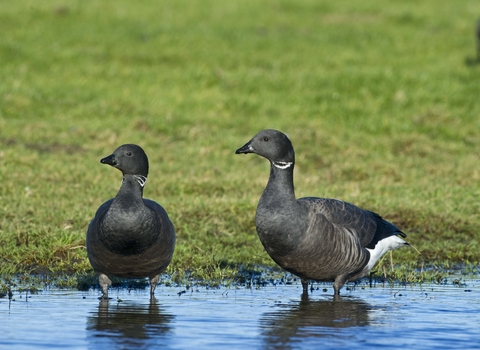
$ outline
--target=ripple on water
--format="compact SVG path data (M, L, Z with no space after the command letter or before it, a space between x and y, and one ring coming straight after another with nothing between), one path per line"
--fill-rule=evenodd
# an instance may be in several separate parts
M271 349L320 348L324 349L343 348L368 349L373 347L418 349L443 348L480 348L480 281L471 278L463 286L449 285L411 286L395 288L365 286L344 290L342 300L333 300L331 285L323 292L323 284L307 298L301 296L301 285L268 286L256 289L236 288L209 289L205 288L192 289L179 295L183 288L158 286L155 300L150 301L148 291L111 290L112 299L107 302L98 300L99 292L55 291L45 291L29 296L14 294L15 302L0 298L0 311L3 323L0 333L0 346L19 349L63 348L76 349L106 347L137 349L157 347L175 349L194 348L223 349L228 348Z

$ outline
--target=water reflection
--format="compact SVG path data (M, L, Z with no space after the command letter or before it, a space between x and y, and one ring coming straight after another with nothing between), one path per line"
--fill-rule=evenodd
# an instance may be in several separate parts
M370 325L370 318L369 314L371 309L370 305L360 300L347 298L330 300L319 300L313 301L308 299L308 296L303 295L299 304L277 305L278 309L264 314L260 320L260 324L264 338L269 347L280 348L288 348L295 343L297 344L309 338L313 338L337 336L339 329L353 327L364 327Z
M105 340L114 341L122 345L122 347L139 346L151 344L157 344L169 334L172 330L171 322L173 321L174 316L165 312L160 308L156 299L151 299L149 304L134 304L126 302L100 301L97 312L87 317L87 330L92 332L88 337L94 344L102 343L101 338Z

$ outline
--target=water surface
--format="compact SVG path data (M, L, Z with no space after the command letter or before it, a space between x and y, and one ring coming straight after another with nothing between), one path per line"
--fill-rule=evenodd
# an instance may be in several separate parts
M99 291L49 290L31 295L15 293L11 302L6 298L0 299L0 312L2 319L0 334L0 348L31 349L53 348L72 349L104 348L127 349L188 349L332 349L339 348L370 349L374 347L394 349L411 349L456 348L471 349L480 348L480 282L478 278L463 279L460 284L453 283L453 278L442 285L422 285L401 287L359 286L349 290L343 289L342 300L334 300L331 285L315 285L316 289L307 297L302 296L300 285L281 285L256 288L235 287L214 289L157 286L155 299L151 300L147 291L111 290L109 302L98 301Z

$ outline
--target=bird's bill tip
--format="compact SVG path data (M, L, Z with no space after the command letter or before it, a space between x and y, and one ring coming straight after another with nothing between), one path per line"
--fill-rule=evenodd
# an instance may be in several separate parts
M112 166L116 165L116 160L113 154L101 159L100 162L103 164L107 164Z
M236 150L235 154L242 154L253 153L254 151L252 145L251 147L251 142L249 142L240 148Z

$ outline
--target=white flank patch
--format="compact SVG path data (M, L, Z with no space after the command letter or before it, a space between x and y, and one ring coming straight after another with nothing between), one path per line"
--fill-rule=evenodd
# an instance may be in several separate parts
M370 259L367 265L368 270L370 271L378 260L384 255L387 251L396 249L406 245L407 243L396 235L394 235L381 240L377 243L373 249L366 248L370 253Z
M274 161L272 162L274 166L280 169L286 169L292 166L293 164L293 162L284 162L278 161Z

